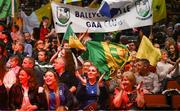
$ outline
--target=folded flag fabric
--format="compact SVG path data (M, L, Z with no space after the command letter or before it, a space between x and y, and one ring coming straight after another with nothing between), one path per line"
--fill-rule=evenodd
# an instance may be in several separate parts
M86 56L88 60L92 61L95 66L97 67L101 74L103 74L105 73L104 79L107 80L108 80L111 75L109 74L119 68L121 68L128 59L129 55L129 52L126 46L117 44L110 43L104 42L88 41L86 46L87 50L85 53Z
M0 19L4 19L9 16L12 16L12 5L11 2L12 4L12 0L5 0L0 0ZM14 10L13 15L15 14L15 18L17 16L19 5L19 0L14 0L13 1L14 1L14 8L13 6Z
M154 23L159 21L165 18L166 18L167 15L166 10L166 4L165 0L153 0L152 6L153 12L153 21Z
M64 4L74 2L83 1L81 0L64 0Z
M98 10L98 11L100 14L109 18L111 18L117 14L118 12L118 10L117 9L121 7L124 7L126 4L134 2L131 0L103 0L101 3L101 5L99 9Z
M156 66L157 62L159 61L161 57L161 53L159 49L155 48L150 40L145 36L143 36L143 37L140 44L136 57L139 58L144 58L149 60L151 65Z
M11 16L11 0L0 0L0 19L4 19L8 16Z
M70 25L72 24L69 24L67 28L65 35L64 33L63 39L68 41L69 42L69 46L72 48L78 48L84 50L85 50L85 48L75 34Z
M40 25L41 20L42 22L42 17L45 16L49 18L49 22L52 22L51 21L51 16L52 18L51 12L51 8L50 3L49 3L45 5L33 12L32 13L30 16L27 16L22 10L21 12L21 16L23 19L24 27L23 25L23 30L24 32L28 32L32 33L33 29L33 28L41 26ZM52 23L48 23L50 24Z

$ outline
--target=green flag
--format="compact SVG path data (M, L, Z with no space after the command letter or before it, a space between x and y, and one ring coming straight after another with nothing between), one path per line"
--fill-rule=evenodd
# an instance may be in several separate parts
M12 8L11 10L12 6L11 4L12 0L0 0L0 19L3 19L7 17L12 15ZM14 12L17 17L17 14L19 6L19 0L14 0Z
M6 16L10 16L11 12L11 0L2 0L0 3L1 3L0 6L0 18L2 19L8 17Z
M110 43L104 42L88 41L87 44L87 52L85 53L88 53L88 59L93 62L93 64L97 67L101 74L104 74L105 72L105 76L104 79L109 79L110 75L110 71L113 71L121 67L127 61L129 56L129 52L126 46L117 44Z

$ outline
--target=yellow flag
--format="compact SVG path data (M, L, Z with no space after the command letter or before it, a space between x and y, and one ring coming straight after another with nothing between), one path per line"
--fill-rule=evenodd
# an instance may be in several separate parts
M43 6L37 10L36 9L35 13L37 17L39 22L42 21L42 17L45 16L49 18L49 22L52 22L51 21L51 16L52 18L51 11L51 6L49 2L48 4L47 4ZM50 24L52 23L48 23Z
M63 39L68 41L69 42L69 46L72 48L78 48L84 50L85 50L85 48L80 41L76 36L74 32L71 27L71 24L69 24L67 28L65 35L64 33Z
M161 57L161 53L159 49L155 48L150 40L145 36L143 36L143 37L140 44L136 57L139 58L144 58L149 60L151 65L156 66L157 62L159 61Z
M69 46L72 48L78 48L84 50L85 50L85 48L80 41L76 36L70 36L69 39Z
M167 15L166 10L166 5L165 0L153 0L152 6L153 10L153 21L154 23L159 21L165 18L166 18Z

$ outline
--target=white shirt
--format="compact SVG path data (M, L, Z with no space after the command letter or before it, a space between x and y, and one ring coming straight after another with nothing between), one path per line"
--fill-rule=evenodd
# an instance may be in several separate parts
M158 73L159 81L161 81L167 77L169 70L174 66L172 65L171 64L160 61L160 62L157 63L156 70L157 75Z
M14 71L12 70L11 70L7 72L4 77L3 82L6 88L10 89L12 85L16 82L16 75Z

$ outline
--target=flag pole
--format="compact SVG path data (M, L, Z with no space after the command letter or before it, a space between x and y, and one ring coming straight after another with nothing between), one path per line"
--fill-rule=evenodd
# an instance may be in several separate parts
M14 0L11 0L11 12L12 16L11 14L12 22L12 26L14 26L14 19L15 15L14 10L15 9L14 7L15 3Z
M88 7L92 7L97 1L98 0L93 0Z

